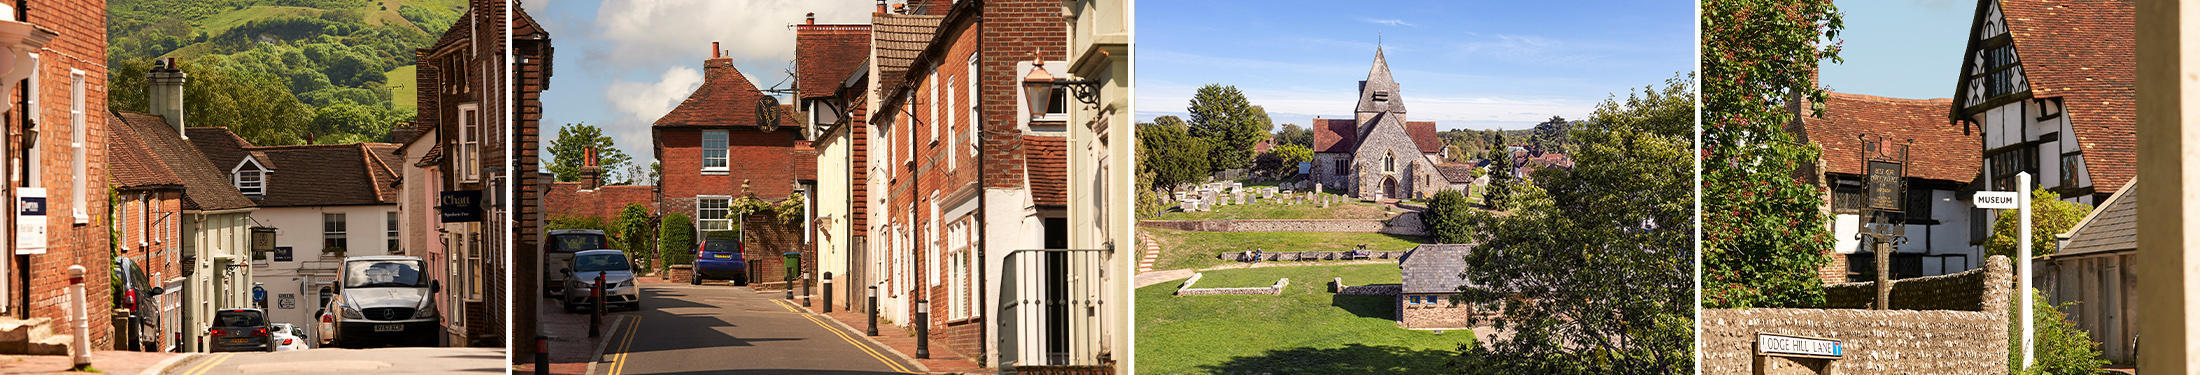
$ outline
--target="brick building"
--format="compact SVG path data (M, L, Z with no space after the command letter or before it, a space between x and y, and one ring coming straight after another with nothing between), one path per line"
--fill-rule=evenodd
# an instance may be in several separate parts
M513 246L511 272L517 275L542 275L542 261L538 245L543 233L544 203L541 187L549 182L549 177L540 173L541 161L540 149L541 135L540 121L542 116L541 92L548 88L553 71L552 64L554 51L549 33L522 8L513 7L509 37L511 54L518 59L510 64L509 78L515 81L512 86L515 107L510 111L515 135L508 141L515 152L509 160L516 185L509 190L514 196L507 200L516 214L512 219L514 226L508 239ZM511 294L513 310L509 314L512 335L507 348L525 347L509 343L537 336L538 297L542 294L531 292L520 292ZM509 290L520 291L540 290L543 280L533 276L512 278L514 284ZM519 356L512 356L514 361L525 361Z
M512 266L501 260L514 249L533 249L517 242L518 228L507 228L504 222L530 222L513 214L513 207L504 204L516 181L531 181L533 168L514 169L507 158L514 153L534 150L527 138L507 132L511 111L507 106L506 23L509 3L502 1L472 0L466 12L430 46L415 50L417 65L417 110L414 129L405 132L411 139L395 152L405 158L399 205L420 212L435 211L440 215L434 220L400 218L400 225L425 225L402 228L399 242L426 245L425 249L406 251L427 261L430 275L445 287L437 304L443 318L447 343L468 346L507 346L506 275ZM524 257L515 257L513 263L526 264ZM532 252L516 251L515 256ZM432 207L419 207L433 201Z
M770 283L788 279L782 254L799 253L805 273L815 266L815 252L809 250L805 237L807 220L783 223L770 214L741 217L732 211L735 198L746 197L776 202L801 194L805 203L816 200L808 195L815 190L816 154L792 105L778 105L733 66L732 58L721 55L713 43L713 57L704 61L705 81L677 107L652 125L654 155L662 167L657 204L660 213L684 213L694 220L698 232L741 230L751 280Z
M96 318L110 308L109 266L113 260L109 248L108 170L106 141L110 116L96 115L106 108L106 2L102 0L45 1L30 7L0 6L0 43L16 64L0 81L7 94L7 143L0 151L8 155L6 167L23 172L9 176L6 194L10 201L23 197L24 188L43 189L45 205L43 232L17 230L7 240L10 252L0 266L0 298L6 319L48 319L50 332L66 334L68 267L84 266L88 308ZM92 319L89 339L95 349L111 347L111 327L107 319ZM10 217L8 227L20 228L22 218ZM22 236L40 237L26 242Z
M1367 80L1360 81L1359 96L1353 119L1314 119L1311 126L1315 140L1312 181L1330 187L1346 189L1346 194L1364 198L1423 198L1464 181L1451 181L1437 167L1442 160L1443 142L1439 139L1433 122L1406 120L1407 110L1400 91L1400 86L1392 77L1383 52L1379 47Z
M871 24L817 25L812 14L796 30L796 64L795 97L806 116L802 120L818 154L816 169L817 190L810 204L814 209L809 220L817 254L817 280L832 279L832 300L819 300L840 310L851 310L861 301L863 286L870 284L858 276L864 262L860 252L864 221L861 217L868 211L861 204L860 191L863 160L859 134L852 134L864 121L862 101L848 96L863 92L868 82L868 70L874 30Z

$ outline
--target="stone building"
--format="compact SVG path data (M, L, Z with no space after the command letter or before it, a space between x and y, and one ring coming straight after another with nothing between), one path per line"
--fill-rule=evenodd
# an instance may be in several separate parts
M1472 251L1473 245L1459 244L1422 244L1400 258L1402 282L1396 302L1399 325L1408 328L1472 328L1470 320L1477 313L1471 306L1455 299L1461 294L1460 287L1473 285L1459 276L1466 266L1465 256Z
M816 153L812 148L799 119L803 116L790 105L776 105L748 79L713 43L712 57L704 61L704 82L677 107L657 120L651 127L654 155L662 165L657 206L662 214L683 213L691 218L699 232L741 231L751 279L760 282L778 282L788 279L783 253L800 253L804 272L815 266L815 252L807 248L807 219L784 223L772 215L749 215L745 218L733 212L732 201L743 196L777 203L797 194L805 202L815 202Z
M1437 166L1442 163L1443 142L1438 138L1434 122L1407 120L1407 109L1400 92L1400 85L1393 79L1382 51L1379 47L1366 81L1360 81L1359 98L1352 119L1314 119L1311 125L1314 135L1313 181L1326 187L1345 189L1345 194L1365 198L1385 199L1426 197L1455 184Z

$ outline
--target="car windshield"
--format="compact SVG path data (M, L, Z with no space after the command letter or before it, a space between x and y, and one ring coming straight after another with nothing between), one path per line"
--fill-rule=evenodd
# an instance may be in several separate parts
M704 244L703 251L708 252L737 252L737 247L735 241L727 240L717 240L707 240Z
M552 251L569 253L588 250L603 249L609 248L604 235L592 234L564 234L555 235L552 244Z
M622 254L592 254L575 257L574 263L578 272L609 271L630 271L626 257Z
M262 313L257 311L220 311L216 315L217 326L230 327L245 327L262 326L266 325Z
M346 288L399 287L413 288L426 286L427 280L422 277L421 262L416 260L388 260L384 261L363 261L347 262L344 277Z

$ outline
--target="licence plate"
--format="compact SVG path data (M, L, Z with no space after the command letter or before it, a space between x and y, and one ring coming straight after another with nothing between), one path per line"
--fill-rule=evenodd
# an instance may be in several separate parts
M395 324L384 324L382 325L377 325L374 327L374 331L379 332L400 332L404 330L404 326Z
M715 254L714 253L713 258L720 259L730 259L730 254Z
M231 338L228 342L238 344L247 343L249 339L245 338Z

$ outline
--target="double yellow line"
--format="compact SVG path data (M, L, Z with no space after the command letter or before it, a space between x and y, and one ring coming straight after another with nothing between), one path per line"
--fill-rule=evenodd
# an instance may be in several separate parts
M209 354L207 359L191 367L186 371L182 375L200 375L205 373L219 364L234 356L236 353L222 353L218 354Z
M613 354L609 365L605 375L617 375L621 373L629 353L633 339L637 334L640 317L628 315L623 317L629 321L624 326L624 334L622 338L619 338L619 345L616 354Z
M812 314L803 313L795 308L791 303L776 299L770 299L775 303L789 311L794 312L837 336L876 359L885 364L895 372L913 374L920 374L919 372L913 371L892 360L852 337L842 330L827 324Z

